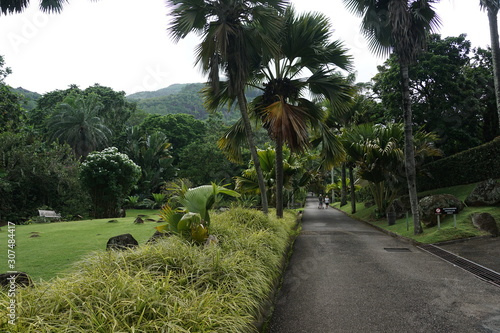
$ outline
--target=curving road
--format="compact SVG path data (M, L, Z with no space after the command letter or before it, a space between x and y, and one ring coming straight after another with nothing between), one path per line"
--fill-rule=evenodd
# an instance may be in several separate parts
M362 222L357 221L332 208L320 210L317 206L316 198L308 197L303 217L303 228L294 245L293 251L268 329L270 333L305 333L406 332L447 333L500 332L500 288L478 279L471 274L417 248L406 242L387 235Z

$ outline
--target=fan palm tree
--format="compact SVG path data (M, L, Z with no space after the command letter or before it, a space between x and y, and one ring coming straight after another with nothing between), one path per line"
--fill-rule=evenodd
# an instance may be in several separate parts
M277 216L281 217L283 213L283 155L282 150L284 143L294 152L299 152L310 146L311 142L322 143L322 151L326 166L330 165L342 155L341 145L328 127L324 123L326 116L325 109L320 107L316 102L319 97L328 99L339 108L351 99L350 85L335 71L339 69L350 69L351 60L339 41L331 41L331 25L324 15L316 13L309 13L297 16L292 7L288 7L284 14L280 16L282 27L277 48L263 48L261 63L255 68L249 85L262 90L263 94L252 102L252 113L259 119L276 144L276 202ZM219 146L233 156L241 156L239 149L242 137L242 123L236 123L219 142Z
M5 15L6 14L22 13L29 5L30 1L28 0L2 0L0 3L0 12ZM39 8L44 12L51 13L60 13L62 9L64 4L68 2L68 0L40 0Z
M213 91L217 94L220 88L219 72L225 73L227 80L227 92L230 99L237 100L243 121L246 137L251 154L258 173L263 210L267 213L266 190L253 137L244 90L253 64L258 60L257 51L259 42L270 43L273 39L273 35L279 31L279 23L277 19L276 10L282 10L285 4L285 0L269 0L265 1L255 0L166 0L173 7L172 12L173 19L169 29L174 41L178 41L191 33L201 34L202 40L196 51L196 62L208 76L208 80ZM260 35L254 26L259 26L264 28L266 35Z
M346 54L346 50L339 41L331 41L331 24L325 15L318 13L308 13L297 15L291 6L284 12L282 33L278 42L280 47L264 51L262 64L254 75L256 86L263 90L263 94L255 99L253 103L255 112L276 144L276 208L278 217L283 217L283 144L287 145L293 152L300 152L310 145L310 130L329 131L324 125L326 115L323 108L318 106L313 99L325 98L338 107L344 107L351 99L351 88L342 76L337 73L337 69L350 70L351 58ZM339 156L342 150L340 144L330 141L335 156ZM308 99L308 94L312 94L312 99Z
M416 57L425 47L428 34L439 26L440 21L432 6L437 0L343 0L349 10L362 17L361 30L368 39L369 46L377 55L388 55L392 50L397 56L401 71L402 92L405 133L405 168L414 225L414 234L422 233L418 203L416 183L416 172L413 142L412 111L410 99L408 66L415 61Z
M91 152L106 147L112 134L110 129L104 124L98 115L103 106L97 95L82 96L78 95L70 95L58 106L59 112L51 118L48 126L50 134L52 140L56 140L67 143L72 147L73 151L78 158L84 158Z
M497 15L500 8L500 0L480 0L480 5L481 9L486 10L488 18L489 24L491 45L494 81L496 101L497 107L497 112L499 120L499 127L500 125L500 45L498 27Z

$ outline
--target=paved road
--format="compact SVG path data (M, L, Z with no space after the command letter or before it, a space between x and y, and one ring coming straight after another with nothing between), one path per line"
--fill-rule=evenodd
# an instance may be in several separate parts
M468 273L403 241L384 234L331 208L324 210L317 210L316 199L311 197L307 201L303 219L302 233L296 240L290 262L284 276L284 281L268 331L272 333L287 333L398 332L450 332L454 333L489 332L500 332L500 288L480 280Z

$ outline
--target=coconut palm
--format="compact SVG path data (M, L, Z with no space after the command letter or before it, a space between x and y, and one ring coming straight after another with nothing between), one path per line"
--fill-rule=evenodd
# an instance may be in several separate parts
M273 35L279 31L279 23L277 19L276 10L282 10L285 4L285 0L269 0L265 1L253 0L166 0L173 7L172 14L173 18L169 30L175 42L192 33L201 34L202 40L196 51L196 63L200 64L202 69L208 76L208 80L213 91L217 94L220 88L219 72L223 72L227 78L227 93L230 98L237 100L243 121L246 137L251 154L259 176L259 186L261 193L263 210L267 212L266 190L260 167L249 118L244 90L253 64L258 58L258 44L273 41ZM260 35L254 26L259 26L264 28L266 35Z
M72 147L73 151L78 158L84 158L91 152L106 147L112 134L110 129L106 126L98 115L103 106L100 102L98 96L92 94L88 96L74 95L68 96L58 107L58 111L49 121L48 127L50 134L52 140L56 140L67 143Z
M404 122L405 126L405 169L414 224L414 234L422 233L418 206L414 150L413 143L412 112L410 98L408 66L415 61L416 57L425 47L428 34L439 26L439 19L432 6L437 0L344 0L344 2L351 11L362 16L361 30L368 39L369 46L377 55L388 55L392 50L397 56L401 71Z
M486 10L488 18L489 24L491 45L494 80L495 92L497 108L497 112L499 120L499 127L500 125L500 44L499 39L498 26L497 15L500 8L500 0L480 0L480 5L481 9Z

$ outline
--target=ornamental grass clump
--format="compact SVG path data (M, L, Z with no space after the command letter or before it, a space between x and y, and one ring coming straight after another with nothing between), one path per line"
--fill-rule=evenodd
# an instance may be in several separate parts
M217 237L219 243L207 245L199 245L179 235L172 235L154 244L142 245L135 250L96 252L77 264L72 272L63 277L28 288L17 290L15 325L9 324L6 310L10 300L7 292L3 292L0 301L0 331L17 332L229 332L257 332L256 322L260 319L263 308L270 300L275 282L280 276L284 260L295 224L296 216L290 212L281 220L254 210L236 209L212 216L211 234Z

